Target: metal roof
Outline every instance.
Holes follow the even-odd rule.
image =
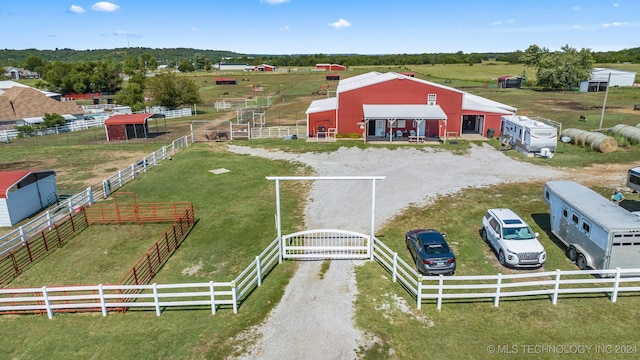
[[[463,97],[462,108],[464,110],[472,110],[476,111],[489,112],[501,114],[512,114],[516,112],[517,108],[504,104],[482,97],[468,93],[464,93]]]
[[[10,189],[12,188],[21,181],[26,178],[31,174],[35,174],[37,178],[41,178],[38,174],[44,174],[44,177],[54,174],[55,176],[55,172],[51,170],[44,171],[26,170],[18,170],[12,171],[0,172],[0,198],[7,198]]]
[[[141,114],[126,114],[114,115],[105,121],[105,125],[118,125],[139,124],[143,124],[150,118],[154,118],[165,117],[161,114],[152,113],[154,114],[146,113]]]
[[[446,120],[447,116],[439,105],[411,104],[363,104],[364,118],[369,120],[372,119],[409,119],[442,120]]]
[[[337,98],[334,97],[320,100],[314,100],[307,109],[305,113],[307,114],[333,110],[334,112],[337,108]]]

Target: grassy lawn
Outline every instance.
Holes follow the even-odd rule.
[[[637,345],[640,331],[633,319],[640,315],[640,297],[622,295],[614,305],[605,295],[561,297],[556,306],[548,299],[502,300],[499,308],[494,308],[490,300],[475,302],[445,302],[440,312],[432,302],[425,302],[419,312],[414,301],[378,264],[369,262],[357,269],[358,289],[356,323],[363,330],[380,338],[379,343],[362,357],[410,359],[422,357],[463,359],[494,358],[488,346],[515,346],[521,356],[524,345]],[[138,202],[193,201],[197,223],[188,237],[153,281],[162,283],[232,280],[274,239],[275,185],[264,176],[283,175],[310,175],[310,170],[291,163],[265,160],[226,152],[224,144],[196,144],[121,189],[136,192]],[[288,261],[278,266],[241,307],[237,316],[225,309],[212,316],[209,309],[167,310],[159,318],[152,312],[131,311],[125,314],[56,314],[52,321],[45,316],[0,316],[0,358],[91,358],[95,359],[222,358],[239,351],[233,337],[248,328],[261,323],[280,300],[297,263]],[[509,207],[522,216],[539,234],[549,256],[544,270],[576,269],[549,234],[548,209],[542,198],[542,183],[527,183],[466,190],[460,194],[443,196],[428,206],[407,208],[376,235],[406,260],[410,258],[403,243],[405,230],[416,227],[434,227],[446,233],[458,258],[460,275],[493,274],[505,270],[498,265],[494,255],[478,234],[483,213],[490,207]],[[195,117],[169,122],[169,132],[157,138],[120,144],[104,144],[104,132],[92,131],[18,140],[10,145],[0,144],[0,165],[3,169],[30,168],[57,170],[60,192],[82,190],[165,145],[188,130],[189,121],[216,119],[230,114],[203,106]],[[370,71],[415,71],[417,77],[441,83],[517,107],[522,115],[540,116],[563,122],[563,128],[595,129],[599,122],[604,94],[486,88],[482,85],[502,75],[521,75],[521,65],[491,65],[441,65],[409,68],[399,67],[356,67],[344,73],[343,78]],[[79,237],[26,272],[10,286],[117,281],[167,226],[158,227],[92,226]],[[263,86],[272,95],[273,107],[267,111],[267,125],[281,125],[302,117],[312,98],[311,93],[327,82],[324,73],[306,72],[289,74],[233,74],[240,80],[236,86],[216,86],[211,74],[193,74],[209,106],[229,91],[228,97],[252,96],[252,85]],[[505,153],[520,160],[553,167],[580,168],[593,164],[630,163],[638,160],[638,145],[622,144],[619,151],[607,155],[572,145],[560,145],[553,159],[525,158],[514,151]],[[637,89],[610,89],[603,128],[622,123],[635,126],[639,116],[631,110],[640,99]],[[367,145],[356,139],[324,144],[275,140],[258,140],[236,144],[295,152],[332,152],[343,146],[399,148],[401,144]],[[283,233],[304,229],[302,210],[307,188],[291,182],[283,182]],[[467,152],[471,145],[466,141],[434,147],[440,151]],[[227,168],[231,172],[215,176],[209,170]],[[581,114],[587,115],[587,122],[578,121]],[[500,149],[496,139],[488,143]],[[588,358],[603,358],[598,354],[589,354]],[[617,69],[640,71],[615,65]]]
[[[45,285],[102,284],[117,284],[121,279],[145,253],[148,249],[171,224],[160,224],[128,225],[92,225],[54,252],[22,274],[11,282],[11,287],[39,287]]]
[[[431,358],[484,359],[496,358],[496,354],[487,350],[491,346],[502,346],[519,351],[520,356],[525,353],[527,345],[593,345],[639,345],[640,328],[631,320],[640,315],[640,297],[625,295],[612,304],[605,294],[599,295],[560,297],[556,306],[546,297],[502,299],[498,308],[494,308],[491,299],[468,303],[464,301],[445,301],[439,312],[434,301],[424,302],[421,310],[417,310],[415,300],[402,290],[378,264],[368,263],[357,269],[357,279],[360,292],[357,301],[356,323],[363,329],[381,339],[377,347],[367,352],[367,358],[418,358],[428,351]],[[458,275],[473,275],[518,272],[501,267],[492,252],[478,235],[482,217],[487,208],[510,207],[541,234],[540,240],[549,255],[543,269],[550,271],[557,269],[578,269],[567,258],[563,249],[553,241],[549,230],[548,209],[542,198],[543,183],[504,184],[489,188],[464,190],[461,194],[440,197],[434,204],[421,208],[411,208],[400,214],[376,235],[411,264],[409,253],[404,246],[404,232],[410,228],[433,227],[445,232],[458,260]],[[546,358],[566,358],[567,354],[541,354]],[[586,358],[600,359],[604,357],[593,350]],[[610,354],[614,359],[623,356]],[[393,356],[387,354],[393,348]]]

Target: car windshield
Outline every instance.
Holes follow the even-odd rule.
[[[534,237],[533,231],[527,226],[523,227],[519,227],[505,228],[503,230],[503,238],[506,240],[526,240],[530,239]]]
[[[449,247],[445,244],[440,243],[438,244],[425,244],[424,247],[425,253],[431,255],[435,255],[444,254],[449,252]]]

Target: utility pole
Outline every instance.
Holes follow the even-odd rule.
[[[607,98],[610,85],[611,73],[609,73],[608,76],[607,86],[606,88],[604,100],[602,109],[600,122],[599,129],[602,129],[603,124],[603,120],[605,111]]]

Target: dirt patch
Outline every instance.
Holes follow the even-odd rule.
[[[29,169],[39,168],[43,168],[43,164],[46,164],[46,162],[40,161],[16,161],[13,162],[0,163],[0,171],[9,171]]]

